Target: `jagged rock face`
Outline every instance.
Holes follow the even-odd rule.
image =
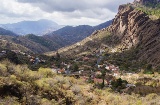
[[[160,26],[160,19],[154,21],[149,18],[146,14],[133,8],[132,6],[123,5],[119,7],[119,11],[114,20],[112,25],[109,28],[109,29],[113,34],[113,36],[116,36],[120,42],[119,45],[120,45],[120,49],[125,50],[125,49],[129,49],[134,46],[135,48],[139,49],[137,53],[137,55],[139,58],[139,60],[144,60],[154,65],[155,66],[160,66]]]
[[[139,35],[140,35],[139,39],[140,43],[139,41],[138,45],[140,48],[138,55],[140,58],[138,59],[143,60],[147,60],[147,62],[148,62],[155,66],[159,66],[160,68],[160,18],[159,20],[153,21],[149,20],[143,25],[139,28]]]
[[[114,20],[112,25],[111,26],[110,25],[111,31],[114,35],[118,36],[118,38],[121,42],[120,41],[121,49],[127,49],[132,47],[138,44],[136,43],[139,43],[139,35],[138,37],[139,33],[138,30],[141,26],[144,23],[149,20],[149,17],[147,15],[140,11],[135,10],[135,9],[130,6],[120,6],[119,9],[119,11]]]

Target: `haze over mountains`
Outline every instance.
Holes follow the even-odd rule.
[[[4,29],[0,27],[0,35],[8,35],[12,36],[16,36],[18,35],[13,32],[9,30]]]
[[[84,32],[86,27],[87,29],[85,30],[88,30],[88,34],[86,35],[90,35],[94,29],[95,30],[101,29],[111,24],[111,21],[108,21],[99,25],[95,26],[89,26],[89,24],[87,28],[87,25],[73,26],[75,27],[71,26],[66,26],[66,27],[63,25],[58,25],[57,23],[50,20],[44,19],[40,19],[42,20],[34,21],[23,21],[15,23],[7,24],[0,24],[0,27],[4,29],[9,30],[17,34],[18,35],[23,35],[32,34],[40,36],[45,35],[45,34],[48,35],[49,33],[52,34],[54,33],[55,34],[64,36],[64,34],[70,35],[73,34],[80,34],[78,33],[72,33],[72,32],[77,30],[80,29],[82,33],[83,32],[82,28],[84,28]],[[72,31],[69,33],[67,33],[67,31]],[[84,38],[86,37],[81,37]]]
[[[62,25],[58,25],[58,24],[52,21],[44,19],[40,19],[42,20],[34,21],[22,21],[17,23],[7,24],[0,24],[0,28],[1,27],[5,29],[10,30],[19,35],[33,34],[38,35],[43,35],[50,32],[57,30],[63,27]]]

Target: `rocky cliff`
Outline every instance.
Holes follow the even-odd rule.
[[[160,66],[160,25],[160,19],[156,20],[152,20],[144,13],[135,9],[130,5],[122,5],[119,7],[119,11],[114,20],[113,23],[108,29],[113,35],[114,37],[118,38],[118,40],[112,39],[114,41],[112,42],[119,41],[119,49],[124,50],[129,49],[133,47],[137,49],[137,55],[139,59],[147,62],[155,66]]]

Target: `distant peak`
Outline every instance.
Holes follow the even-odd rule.
[[[36,21],[47,21],[54,22],[51,20],[45,19],[41,19]]]
[[[49,23],[53,23],[59,25],[57,23],[51,20],[45,19],[42,19],[38,20],[24,20],[16,23],[30,22],[38,22]],[[14,23],[13,22],[13,24],[14,24]]]

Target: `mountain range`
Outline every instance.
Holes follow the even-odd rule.
[[[73,59],[77,59],[82,56],[94,55],[96,52],[101,50],[106,51],[105,54],[107,57],[104,59],[111,63],[117,65],[123,69],[128,70],[137,70],[142,67],[149,67],[146,65],[152,65],[153,68],[159,68],[160,66],[160,42],[159,44],[160,36],[160,18],[156,19],[153,19],[148,16],[153,14],[147,14],[142,10],[139,9],[139,5],[143,5],[144,8],[147,4],[142,4],[140,3],[137,7],[137,2],[136,3],[130,4],[120,5],[118,11],[118,12],[110,26],[100,30],[96,31],[89,36],[83,40],[71,46],[65,47],[58,50],[59,54],[64,57],[68,57]],[[56,52],[50,52],[45,54],[49,55],[53,55],[52,56],[56,54]],[[151,8],[153,11],[158,9]],[[147,1],[152,4],[153,3],[148,1],[150,0]],[[141,1],[142,0],[138,0],[136,1]]]
[[[14,50],[14,49],[19,50],[17,49],[21,50],[28,51],[36,53],[42,53],[50,51],[54,51],[62,47],[64,47],[75,43],[85,38],[90,35],[90,34],[96,30],[104,28],[110,25],[112,21],[108,21],[106,22],[96,26],[91,26],[83,25],[72,27],[74,26],[66,26],[56,31],[54,30],[53,29],[51,33],[40,36],[38,36],[34,34],[29,34],[21,36],[21,35],[14,34],[13,32],[3,29],[4,30],[0,32],[1,38],[1,40],[5,40],[7,44],[3,44],[3,41],[1,47],[6,48],[8,48]],[[32,26],[34,26],[34,25],[35,22],[31,23],[33,24]],[[21,46],[22,47],[15,47],[17,46]],[[6,35],[10,35],[11,36],[6,36]],[[38,27],[37,30],[39,30]],[[8,32],[6,33],[5,33],[6,31]],[[31,24],[27,25],[28,26]],[[20,23],[22,23],[21,21]],[[15,44],[16,46],[14,46]]]

